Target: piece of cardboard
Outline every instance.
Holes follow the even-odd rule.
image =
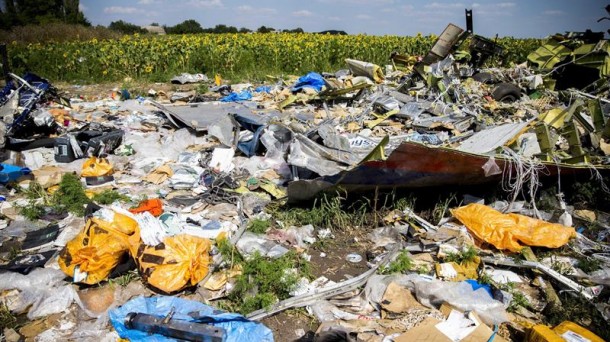
[[[426,319],[420,324],[394,339],[395,342],[422,342],[426,341],[437,342],[453,342],[449,338],[436,328],[436,325],[442,321],[440,321],[431,317]],[[488,326],[481,322],[473,332],[460,341],[463,342],[484,342],[489,340],[493,333],[493,331]],[[456,310],[446,303],[444,303],[440,309],[440,310],[446,318],[452,310]],[[496,334],[494,338],[494,342],[508,342],[500,336]],[[479,317],[473,312],[475,318],[480,321]]]
[[[426,308],[418,302],[412,294],[410,290],[392,281],[388,286],[386,290],[382,299],[381,304],[383,310],[392,313],[402,313],[406,312],[410,309],[416,308],[417,309],[421,309]]]
[[[448,338],[438,330],[435,325],[441,322],[433,317],[429,317],[423,321],[423,322],[399,336],[394,339],[395,342],[451,342],[449,338]]]

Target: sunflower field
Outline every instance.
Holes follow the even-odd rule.
[[[423,55],[429,50],[437,37],[433,35],[399,36],[327,35],[304,33],[254,34],[208,34],[153,36],[124,36],[120,39],[77,41],[54,43],[33,43],[27,44],[12,42],[8,44],[10,64],[14,72],[21,73],[27,70],[53,80],[89,83],[120,80],[126,77],[151,81],[166,81],[169,77],[185,72],[192,73],[219,74],[253,80],[265,75],[302,74],[309,71],[332,72],[345,67],[344,59],[352,58],[384,65],[389,63],[389,56],[393,52],[409,55]],[[505,48],[501,63],[519,63],[525,61],[525,56],[541,43],[536,39],[499,38],[497,42]]]

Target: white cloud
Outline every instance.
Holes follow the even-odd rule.
[[[104,8],[103,12],[107,14],[132,14],[136,13],[141,12],[141,11],[134,7],[133,7],[132,7],[110,6],[112,7],[108,7]]]
[[[369,15],[364,14],[363,14],[356,15],[355,19],[365,20],[369,20],[373,18]]]
[[[396,2],[395,0],[317,0],[317,2],[322,3],[333,3],[331,4],[341,3],[355,5],[371,5],[375,6],[385,4],[392,4]]]
[[[516,6],[516,4],[512,2],[505,2],[501,3],[498,3],[497,6],[501,8],[512,8]]]
[[[192,0],[185,4],[185,5],[202,8],[220,7],[224,7],[222,0]]]
[[[237,7],[237,11],[241,13],[253,15],[272,15],[277,13],[277,10],[272,8],[253,8],[252,6],[246,5],[242,5]]]
[[[448,9],[459,8],[463,8],[466,6],[462,3],[442,3],[434,2],[424,6],[425,8],[432,9]]]
[[[565,12],[560,10],[547,10],[543,12],[544,15],[551,16],[557,16],[565,14]]]
[[[306,10],[298,10],[300,11],[296,11],[292,12],[292,15],[296,17],[309,17],[313,15],[314,14],[310,11]]]
[[[137,4],[140,5],[161,5],[166,1],[162,0],[138,0]]]

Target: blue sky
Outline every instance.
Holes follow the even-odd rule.
[[[350,34],[365,33],[371,35],[392,35],[439,34],[449,22],[465,28],[464,8],[474,9],[474,33],[486,36],[542,37],[567,31],[583,31],[588,28],[597,31],[605,31],[610,28],[610,19],[597,23],[598,18],[609,15],[604,9],[610,0],[481,0],[474,2],[459,1],[387,0],[310,0],[302,1],[288,0],[282,1],[260,0],[253,2],[238,0],[108,0],[104,1],[80,0],[81,8],[88,19],[95,25],[108,25],[111,21],[121,20],[140,25],[147,25],[154,22],[171,26],[188,19],[195,19],[205,28],[221,24],[255,29],[263,25],[279,29],[291,29],[300,27],[309,32],[315,32],[330,29],[344,30]]]

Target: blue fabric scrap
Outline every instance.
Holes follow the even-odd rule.
[[[130,300],[120,307],[110,310],[109,317],[114,328],[121,338],[128,339],[133,342],[141,341],[152,342],[159,342],[176,341],[171,338],[157,334],[150,334],[138,330],[128,329],[125,325],[125,319],[129,313],[144,313],[161,317],[166,317],[173,307],[175,312],[171,319],[193,322],[200,322],[222,328],[226,331],[226,342],[249,341],[273,342],[273,335],[270,329],[260,323],[248,320],[239,314],[225,312],[199,302],[170,296],[160,296],[146,297],[140,296]]]

